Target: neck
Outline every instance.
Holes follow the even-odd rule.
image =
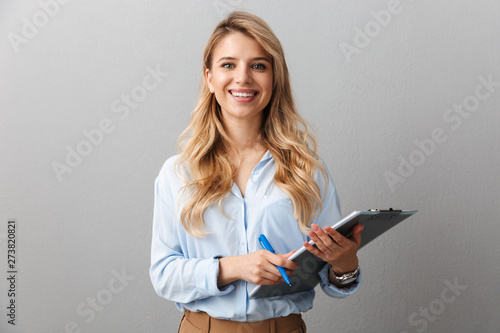
[[[260,116],[258,119],[254,119],[249,121],[234,119],[229,119],[224,122],[224,126],[227,134],[234,143],[237,149],[240,154],[244,154],[248,152],[262,151],[264,148],[259,140],[259,135],[262,122],[262,118]]]

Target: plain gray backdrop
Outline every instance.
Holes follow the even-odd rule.
[[[155,295],[148,276],[153,205],[153,182],[164,161],[176,152],[176,140],[187,124],[198,97],[203,47],[216,24],[232,9],[245,9],[264,18],[283,43],[299,111],[314,127],[319,140],[320,153],[332,174],[341,198],[343,216],[354,210],[382,207],[416,209],[420,212],[359,253],[364,278],[360,290],[345,300],[327,298],[319,289],[313,309],[304,315],[310,332],[500,332],[499,274],[500,156],[500,2],[495,0],[475,1],[374,0],[369,2],[229,0],[203,1],[65,1],[59,0],[23,1],[5,0],[0,3],[0,195],[1,302],[0,331],[30,333],[93,332],[176,332],[181,314],[171,302]],[[16,326],[8,324],[7,220],[16,218]]]

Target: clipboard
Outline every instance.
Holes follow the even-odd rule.
[[[303,246],[288,258],[297,263],[299,267],[290,278],[291,286],[283,282],[277,285],[257,285],[250,293],[250,298],[258,298],[277,297],[289,294],[307,291],[315,288],[321,280],[318,273],[324,266],[325,262],[308,251]],[[357,224],[363,224],[364,228],[361,235],[362,241],[361,240],[360,250],[379,236],[417,212],[417,210],[395,210],[391,208],[386,210],[376,209],[372,209],[365,211],[355,211],[330,227],[347,237],[351,236],[353,227]],[[312,239],[309,243],[316,247]]]

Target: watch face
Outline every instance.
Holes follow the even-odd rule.
[[[349,280],[356,279],[359,273],[359,266],[354,271],[344,274],[341,276],[336,276],[330,266],[330,273],[336,280],[340,282],[344,282],[347,280]]]
[[[348,284],[355,281],[356,279],[356,277],[353,277],[353,278],[343,280],[343,281],[340,282],[343,284]]]

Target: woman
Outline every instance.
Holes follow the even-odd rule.
[[[352,237],[347,239],[329,227],[341,218],[337,193],[329,174],[316,155],[316,140],[308,131],[305,123],[296,111],[291,92],[288,72],[281,44],[268,25],[258,17],[244,12],[233,12],[215,28],[204,51],[203,85],[199,102],[192,114],[192,121],[179,140],[181,153],[167,160],[155,182],[155,204],[150,275],[154,288],[159,295],[175,302],[178,309],[185,312],[178,332],[291,332],[306,332],[300,313],[311,309],[315,292],[311,291],[263,299],[249,299],[248,294],[257,285],[273,285],[284,281],[276,266],[283,266],[289,276],[298,266],[287,258],[302,245],[328,263],[321,271],[321,288],[331,297],[345,297],[357,290],[360,280],[357,254],[362,226],[356,226]],[[266,234],[278,255],[262,249],[258,240],[259,234]],[[317,250],[307,242],[311,239],[318,245]],[[345,273],[353,277],[346,281],[341,278]]]

